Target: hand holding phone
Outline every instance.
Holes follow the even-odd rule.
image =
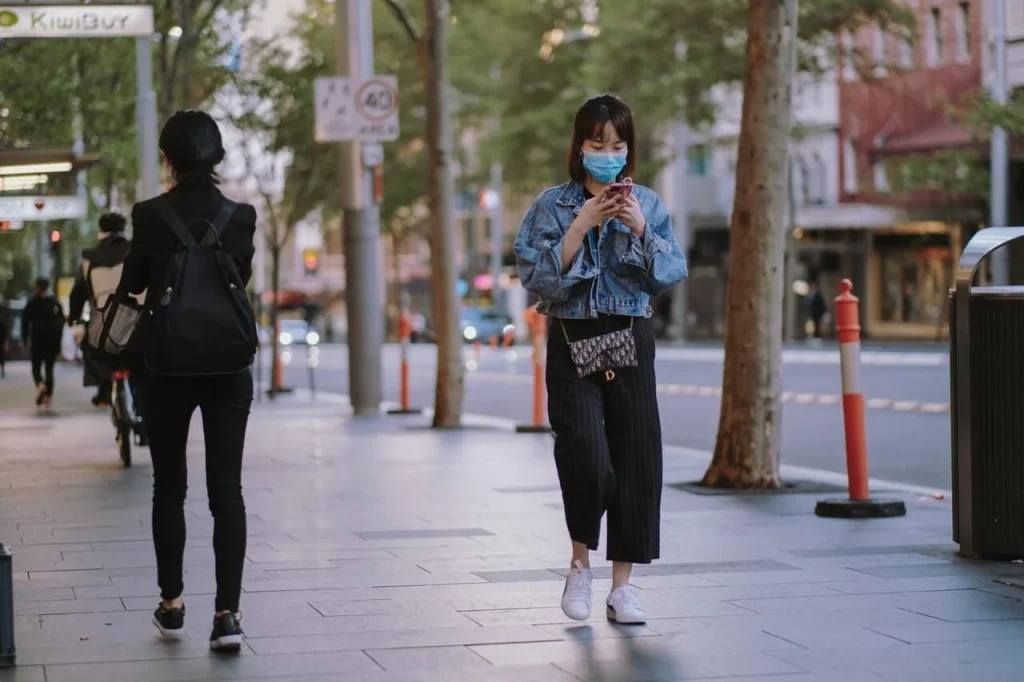
[[[626,199],[632,193],[632,179],[627,177],[621,182],[617,182],[613,183],[606,188],[605,193],[608,195],[618,194],[622,199]]]

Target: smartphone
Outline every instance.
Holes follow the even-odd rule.
[[[617,193],[621,196],[622,199],[626,199],[631,194],[633,181],[629,178],[625,178],[622,182],[611,183],[606,190],[606,193],[610,195]]]

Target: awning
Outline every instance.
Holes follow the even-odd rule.
[[[102,157],[97,153],[86,153],[81,156],[76,156],[70,147],[52,147],[32,146],[24,148],[10,148],[0,149],[0,167],[7,166],[26,166],[57,163],[71,163],[72,168],[71,172],[86,169],[100,161]]]
[[[843,204],[799,207],[796,213],[796,227],[803,229],[872,229],[889,227],[901,223],[909,222],[910,218],[904,210],[897,207],[882,205],[849,203]]]
[[[888,137],[875,151],[882,154],[902,154],[932,151],[945,148],[969,146],[978,142],[967,128],[958,124],[944,121],[925,128],[902,135]]]

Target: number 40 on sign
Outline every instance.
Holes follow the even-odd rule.
[[[315,138],[317,142],[334,142],[358,140],[368,142],[397,140],[399,135],[397,79],[393,76],[375,76],[365,79],[326,77],[317,79],[315,85]]]

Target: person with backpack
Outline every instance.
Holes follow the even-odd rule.
[[[250,367],[257,347],[257,326],[245,290],[252,273],[256,211],[251,205],[234,202],[221,195],[215,168],[225,157],[220,130],[211,115],[197,110],[178,111],[164,125],[159,140],[160,155],[173,180],[172,188],[158,197],[135,204],[131,217],[135,236],[124,263],[117,301],[147,290],[143,316],[133,344],[143,354],[146,370],[143,381],[154,476],[152,526],[162,600],[153,615],[153,622],[163,636],[180,637],[184,634],[183,561],[186,532],[184,509],[187,485],[186,447],[191,419],[197,408],[203,417],[208,499],[212,515],[217,587],[210,645],[214,650],[239,651],[242,642],[239,603],[246,548],[246,514],[241,485],[243,447],[254,388]]]
[[[28,343],[33,378],[36,388],[36,406],[47,408],[51,408],[54,389],[54,365],[59,354],[66,319],[62,305],[49,291],[50,283],[48,278],[36,279],[34,295],[26,304],[22,314],[21,327],[21,338]]]

